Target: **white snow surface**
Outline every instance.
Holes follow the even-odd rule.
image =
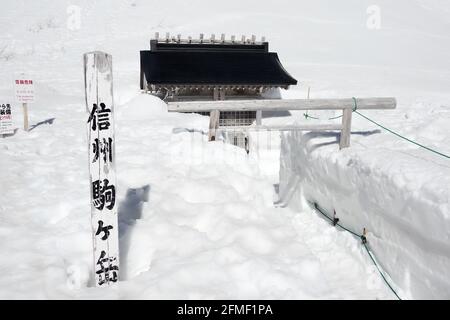
[[[260,134],[249,156],[242,149],[220,142],[206,143],[208,119],[199,115],[169,114],[161,100],[139,93],[139,50],[147,49],[153,32],[189,35],[216,33],[265,35],[287,70],[299,81],[299,86],[282,93],[284,97],[305,97],[309,85],[312,97],[395,96],[399,101],[397,110],[364,112],[378,121],[449,155],[450,85],[450,2],[446,0],[376,1],[381,10],[381,30],[369,30],[366,25],[368,1],[226,1],[148,1],[141,0],[1,1],[0,66],[0,102],[13,101],[13,79],[18,72],[27,72],[35,81],[37,100],[29,108],[31,125],[37,125],[29,132],[23,132],[20,105],[13,105],[17,134],[0,140],[0,298],[5,299],[149,299],[176,298],[197,299],[233,298],[252,299],[395,299],[380,278],[357,239],[336,229],[305,205],[305,200],[316,200],[328,210],[336,209],[342,221],[356,230],[368,227],[370,245],[403,298],[450,298],[449,208],[450,162],[402,141],[354,115],[350,149],[338,151],[335,135],[287,134],[282,138],[280,166],[280,138],[276,133]],[[87,116],[84,105],[82,53],[102,49],[113,55],[121,272],[121,282],[113,288],[101,289],[90,286],[92,258],[86,130]],[[80,6],[80,30],[67,29],[69,5]],[[304,122],[300,111],[287,118],[264,118],[264,124]],[[275,207],[278,182],[285,207]],[[336,113],[322,112],[315,115],[326,118]]]

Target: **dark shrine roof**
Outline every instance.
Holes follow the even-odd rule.
[[[236,45],[224,44],[184,44],[156,43],[152,41],[151,51],[140,51],[141,63],[141,70],[148,84],[153,85],[260,85],[286,87],[297,84],[297,80],[288,74],[281,64],[276,53],[269,52],[267,43],[251,45],[247,44]]]

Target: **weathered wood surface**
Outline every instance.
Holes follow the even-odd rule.
[[[351,123],[352,117],[352,109],[345,109],[343,110],[342,123],[342,127],[340,139],[340,149],[346,148],[350,146]]]
[[[319,124],[315,125],[296,125],[274,126],[267,126],[259,125],[253,126],[241,126],[219,127],[216,131],[245,131],[250,130],[255,131],[253,130],[260,131],[270,130],[277,131],[339,131],[343,129],[342,125],[324,124]]]
[[[218,110],[214,110],[210,112],[209,135],[209,141],[215,141],[216,139],[216,130],[218,129],[219,125],[220,111]]]
[[[112,71],[112,57],[108,54],[96,51],[84,54],[85,97],[86,101],[88,146],[89,156],[90,197],[91,201],[91,221],[93,241],[94,265],[94,278],[96,286],[108,285],[118,281],[119,271],[119,256],[118,225],[116,192],[114,122],[113,84]]]
[[[213,110],[228,111],[255,111],[259,110],[266,111],[312,110],[332,110],[353,109],[355,105],[354,101],[351,97],[350,99],[282,99],[238,100],[200,101],[168,102],[168,111],[173,112],[208,112]],[[391,97],[385,98],[356,98],[357,108],[362,110],[381,109],[396,109],[396,99]]]
[[[257,110],[256,113],[256,125],[257,125],[261,126],[262,124],[262,112],[261,110]]]
[[[27,103],[23,103],[22,105],[23,109],[23,115],[24,131],[28,131],[29,129],[29,122],[28,111],[28,107]]]

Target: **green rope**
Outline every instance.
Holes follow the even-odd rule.
[[[450,159],[450,155],[445,154],[436,150],[419,143],[404,136],[392,130],[373,120],[357,111],[358,107],[357,105],[357,101],[355,97],[352,97],[354,104],[352,111],[374,124],[391,133],[402,139],[414,144],[415,145],[425,149],[448,159]],[[320,120],[320,118],[311,116],[306,113],[304,115],[306,119],[310,118],[313,119]],[[328,118],[328,120],[332,120],[342,118],[342,115],[339,115],[339,116]]]
[[[355,97],[352,97],[352,99],[354,103],[354,108],[351,110],[354,112],[356,112],[358,107],[357,105],[357,101]]]
[[[344,115],[339,115],[339,116],[328,118],[328,120],[332,120],[342,118],[343,116]]]
[[[333,222],[333,219],[332,219],[321,209],[317,203],[312,203],[315,209],[319,212],[326,218],[330,221]],[[338,223],[336,225],[340,227],[342,229],[352,234],[357,237],[361,238],[361,235],[358,234],[346,228]]]
[[[402,300],[387,280],[378,264],[370,252],[366,243],[366,237],[355,232],[345,227],[338,223],[335,223],[335,225],[346,231],[359,238],[362,240],[362,243],[368,254],[371,260],[377,269],[380,275],[384,281],[390,289],[398,299],[398,300]],[[313,207],[327,219],[331,222],[333,223],[335,221],[327,215],[324,211],[317,203],[308,201]]]
[[[403,139],[418,146],[436,154],[437,154],[450,160],[450,156],[440,152],[436,150],[421,144],[406,137],[401,135],[398,133],[388,128],[373,120],[362,114],[358,111],[357,111],[355,107],[354,111],[355,113],[369,121],[374,124],[395,135],[398,137]]]
[[[363,245],[367,252],[373,263],[377,269],[379,273],[383,279],[384,281],[395,295],[398,299],[398,300],[402,300],[396,292],[389,283],[385,277],[383,273],[379,267],[377,263],[372,255],[369,250],[366,243],[363,243]]]
[[[305,119],[312,118],[310,119],[321,120],[319,118],[311,116],[308,114],[308,110],[307,112],[303,114],[305,118]]]
[[[306,118],[305,119],[311,118],[309,119],[322,120],[318,117],[310,116],[308,113],[309,112],[307,112],[302,115]],[[342,118],[343,115],[339,115],[339,116],[328,118],[328,120],[332,120]]]

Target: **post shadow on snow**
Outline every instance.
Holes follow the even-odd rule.
[[[19,130],[18,128],[15,128],[13,132],[14,133],[6,134],[0,134],[1,139],[2,138],[6,138],[14,136]]]
[[[305,134],[304,137],[308,140],[310,140],[316,138],[325,137],[333,137],[336,139],[333,141],[319,143],[312,145],[309,151],[313,151],[321,147],[334,144],[339,144],[341,132],[333,132],[329,131],[331,132],[310,132]],[[381,133],[381,130],[377,129],[374,130],[368,131],[353,131],[352,130],[351,135],[355,135],[368,136]]]
[[[176,134],[186,132],[192,133],[196,132],[197,133],[201,133],[202,135],[206,135],[209,133],[199,129],[183,128],[177,127],[179,128],[173,128],[172,133]]]
[[[49,124],[49,125],[53,124],[53,121],[54,123],[55,118],[51,118],[47,119],[43,121],[37,123],[31,126],[28,131],[30,132],[31,131],[37,127],[44,124]]]
[[[275,183],[277,184],[273,184],[273,187],[276,194],[277,196],[279,193],[279,183]]]
[[[292,115],[290,111],[263,111],[262,114],[262,118],[273,118],[284,117],[288,117]]]
[[[143,202],[149,202],[149,194],[152,187],[148,184],[139,188],[129,188],[126,193],[125,199],[119,204],[118,212],[119,230],[119,241],[120,269],[123,271],[120,273],[126,275],[126,263],[130,245],[130,228],[132,228],[138,219],[142,217]]]
[[[262,118],[270,118],[287,117],[292,115],[289,111],[263,111],[262,114]],[[185,132],[194,133],[200,133],[203,135],[208,135],[208,132],[198,129],[188,128],[176,127],[178,128],[173,128],[172,133],[176,134]]]

